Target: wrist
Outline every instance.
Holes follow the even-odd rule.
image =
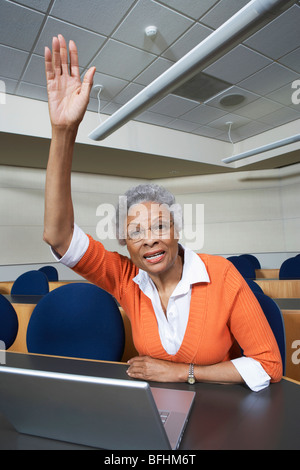
[[[53,125],[52,123],[52,139],[55,138],[59,138],[70,139],[75,141],[77,135],[78,129],[79,126],[77,124],[62,126]]]

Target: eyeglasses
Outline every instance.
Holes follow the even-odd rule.
[[[131,224],[134,227],[129,226],[127,232],[127,239],[133,242],[138,242],[145,239],[149,231],[149,229],[153,238],[169,238],[170,234],[170,229],[173,225],[173,221],[168,221],[166,222],[160,222],[152,226],[147,229],[143,228],[139,225]]]

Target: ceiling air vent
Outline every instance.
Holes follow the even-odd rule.
[[[218,94],[223,91],[232,86],[233,85],[229,83],[210,76],[202,72],[200,72],[182,85],[175,89],[172,93],[173,94],[192,100],[200,102],[204,102]]]

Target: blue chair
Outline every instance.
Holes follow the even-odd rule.
[[[16,338],[18,331],[18,318],[16,312],[11,304],[4,296],[0,294],[0,333],[1,349],[4,343],[5,349],[9,349],[14,342]]]
[[[255,279],[256,277],[255,269],[252,263],[246,259],[241,257],[242,256],[231,256],[227,258],[236,268],[245,279]]]
[[[53,266],[49,266],[44,266],[38,270],[42,272],[47,276],[49,282],[54,282],[58,281],[58,273],[57,269]]]
[[[49,285],[47,276],[43,272],[34,270],[21,274],[15,281],[12,286],[11,295],[43,295],[49,293]]]
[[[264,294],[264,292],[262,288],[255,282],[251,279],[246,279],[247,284],[248,284],[252,291],[254,293],[258,292],[259,293]]]
[[[120,361],[123,354],[125,343],[124,325],[120,311],[112,296],[95,285],[84,283],[71,283],[55,289],[48,294],[38,303],[33,312],[27,330],[27,344],[28,352],[33,353],[109,361]]]
[[[300,279],[300,258],[299,256],[295,256],[284,261],[281,266],[279,272],[279,278],[280,280],[289,279]]]
[[[246,259],[251,262],[254,266],[255,269],[261,269],[261,265],[257,257],[251,254],[243,254],[239,256],[242,257]]]
[[[278,345],[280,352],[282,360],[283,368],[284,373],[285,371],[286,357],[286,348],[285,329],[283,317],[280,309],[276,303],[273,299],[264,294],[259,293],[255,292],[255,295],[265,315],[272,330]]]

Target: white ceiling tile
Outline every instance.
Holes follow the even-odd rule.
[[[51,10],[50,14],[53,16],[66,21],[101,34],[108,35],[115,29],[115,27],[122,19],[134,2],[134,0],[84,0],[84,8],[82,0],[56,0]]]
[[[134,120],[151,124],[155,125],[164,126],[173,119],[168,116],[163,115],[149,111],[146,111],[134,118]]]
[[[113,99],[128,83],[127,81],[107,75],[97,72],[96,71],[94,78],[94,86],[102,84],[103,88],[100,95],[101,99],[109,101]],[[99,90],[94,92],[96,96]]]
[[[92,97],[90,97],[89,103],[87,109],[90,111],[99,113],[99,100]],[[102,113],[102,109],[106,106],[108,102],[102,99],[101,98],[100,105],[100,113]],[[99,123],[101,122],[100,117],[99,122]]]
[[[189,111],[198,105],[197,102],[186,99],[170,94],[157,103],[153,106],[149,108],[149,111],[156,112],[165,115],[173,117],[178,117]]]
[[[93,62],[99,72],[112,75],[126,80],[131,80],[147,67],[155,58],[155,56],[147,52],[141,50],[118,42],[110,39],[104,46]]]
[[[212,28],[216,29],[219,27],[248,3],[249,3],[249,0],[221,0],[217,5],[208,12],[205,16],[201,18],[201,22]]]
[[[230,83],[235,84],[272,63],[272,61],[262,55],[257,53],[242,45],[239,45],[231,51],[226,54],[221,58],[204,70],[204,72],[215,77],[226,81]]]
[[[42,86],[46,86],[45,68],[44,59],[42,56],[32,55],[27,66],[26,70],[23,75],[22,80],[28,83],[30,83]]]
[[[253,136],[258,135],[271,129],[271,126],[263,123],[255,121],[251,121],[245,125],[238,127],[237,129],[233,129],[231,133],[231,138],[233,142],[238,142],[245,139]],[[229,139],[228,132],[225,132],[222,136],[225,141],[229,142],[230,140]]]
[[[260,117],[260,121],[275,127],[278,126],[282,125],[295,120],[300,119],[300,109],[299,112],[298,112],[291,108],[286,107],[282,107],[277,111],[261,118]]]
[[[17,95],[29,98],[41,100],[39,101],[47,101],[48,97],[47,96],[47,91],[46,87],[35,85],[28,83],[21,82],[19,86],[17,91]]]
[[[198,128],[198,124],[194,123],[193,122],[180,119],[176,119],[174,120],[173,120],[167,124],[166,123],[166,127],[171,128],[175,130],[183,131],[186,132],[190,132]]]
[[[263,95],[270,93],[275,90],[297,79],[298,75],[285,67],[277,63],[273,63],[255,74],[239,83],[241,87],[258,94]]]
[[[264,116],[281,108],[283,106],[278,103],[269,99],[261,98],[253,102],[234,111],[239,115],[246,117],[250,119],[255,120],[259,119]]]
[[[79,66],[85,67],[91,60],[105,41],[105,37],[99,35],[75,26],[73,26],[63,21],[48,17],[35,48],[34,52],[39,55],[44,55],[44,49],[46,45],[51,48],[53,35],[54,36],[61,34],[65,37],[67,44],[71,39],[75,41],[78,49],[79,61]]]
[[[176,61],[182,58],[186,54],[203,41],[207,37],[212,33],[212,30],[204,26],[197,23],[191,28],[163,53],[163,57],[165,57],[173,61]]]
[[[293,88],[292,89],[291,84],[289,84],[267,95],[267,99],[268,98],[277,102],[284,106],[288,106],[293,108],[297,111],[298,110],[300,110],[300,104],[294,104],[292,100],[293,93],[297,90]]]
[[[274,59],[277,59],[288,53],[292,50],[300,46],[300,36],[299,32],[300,16],[300,8],[295,5],[292,7],[252,36],[252,37],[245,41],[246,44],[260,52]]]
[[[220,93],[216,96],[206,101],[205,104],[216,107],[228,112],[232,112],[239,108],[256,100],[261,97],[258,95],[236,86],[233,86]],[[220,102],[221,99],[226,97],[230,95],[241,95],[246,99],[241,103],[234,106],[223,106]]]
[[[195,19],[199,19],[203,15],[211,8],[216,4],[218,0],[203,0],[199,1],[191,0],[161,0],[159,2],[176,10]]]
[[[166,50],[173,42],[193,24],[193,21],[167,8],[158,4],[151,0],[140,0],[119,27],[112,37],[128,44],[156,54],[160,54]],[[153,38],[145,36],[145,28],[150,25],[158,27],[158,34]]]
[[[216,128],[224,131],[229,129],[229,125],[226,123],[231,122],[232,122],[232,126],[231,127],[232,131],[233,131],[239,127],[240,127],[249,123],[250,121],[248,118],[231,113],[229,113],[209,123],[210,128],[211,127],[215,127]]]
[[[127,87],[122,90],[117,96],[115,96],[113,101],[120,104],[124,104],[131,100],[137,94],[144,89],[144,86],[134,83],[130,83]]]
[[[51,2],[51,0],[15,0],[16,3],[21,4],[28,7],[35,9],[42,12],[46,12]]]
[[[161,58],[157,58],[154,62],[147,67],[135,80],[135,82],[136,82],[143,85],[148,85],[157,78],[163,73],[171,67],[174,63],[166,59]]]
[[[27,52],[22,51],[8,47],[0,45],[0,74],[2,77],[15,79],[19,80],[20,77],[29,55]]]
[[[115,102],[110,102],[105,106],[103,107],[101,112],[103,112],[105,114],[110,115],[114,113],[123,106],[121,104],[113,103]]]
[[[300,73],[300,47],[286,55],[280,59],[279,60],[280,63],[286,66],[299,73]]]
[[[200,125],[205,124],[207,124],[212,121],[226,114],[228,114],[224,111],[219,109],[204,105],[200,105],[191,111],[182,116],[182,119],[197,123]]]
[[[4,0],[0,0],[0,7],[1,11],[0,20],[0,43],[9,46],[18,48],[29,52],[33,46],[36,36],[42,24],[44,16],[40,13],[16,4]],[[20,26],[26,24],[26,28]]]
[[[17,80],[11,79],[9,79],[5,77],[0,76],[0,85],[1,93],[15,94],[14,93],[16,88],[17,82],[18,84]]]

